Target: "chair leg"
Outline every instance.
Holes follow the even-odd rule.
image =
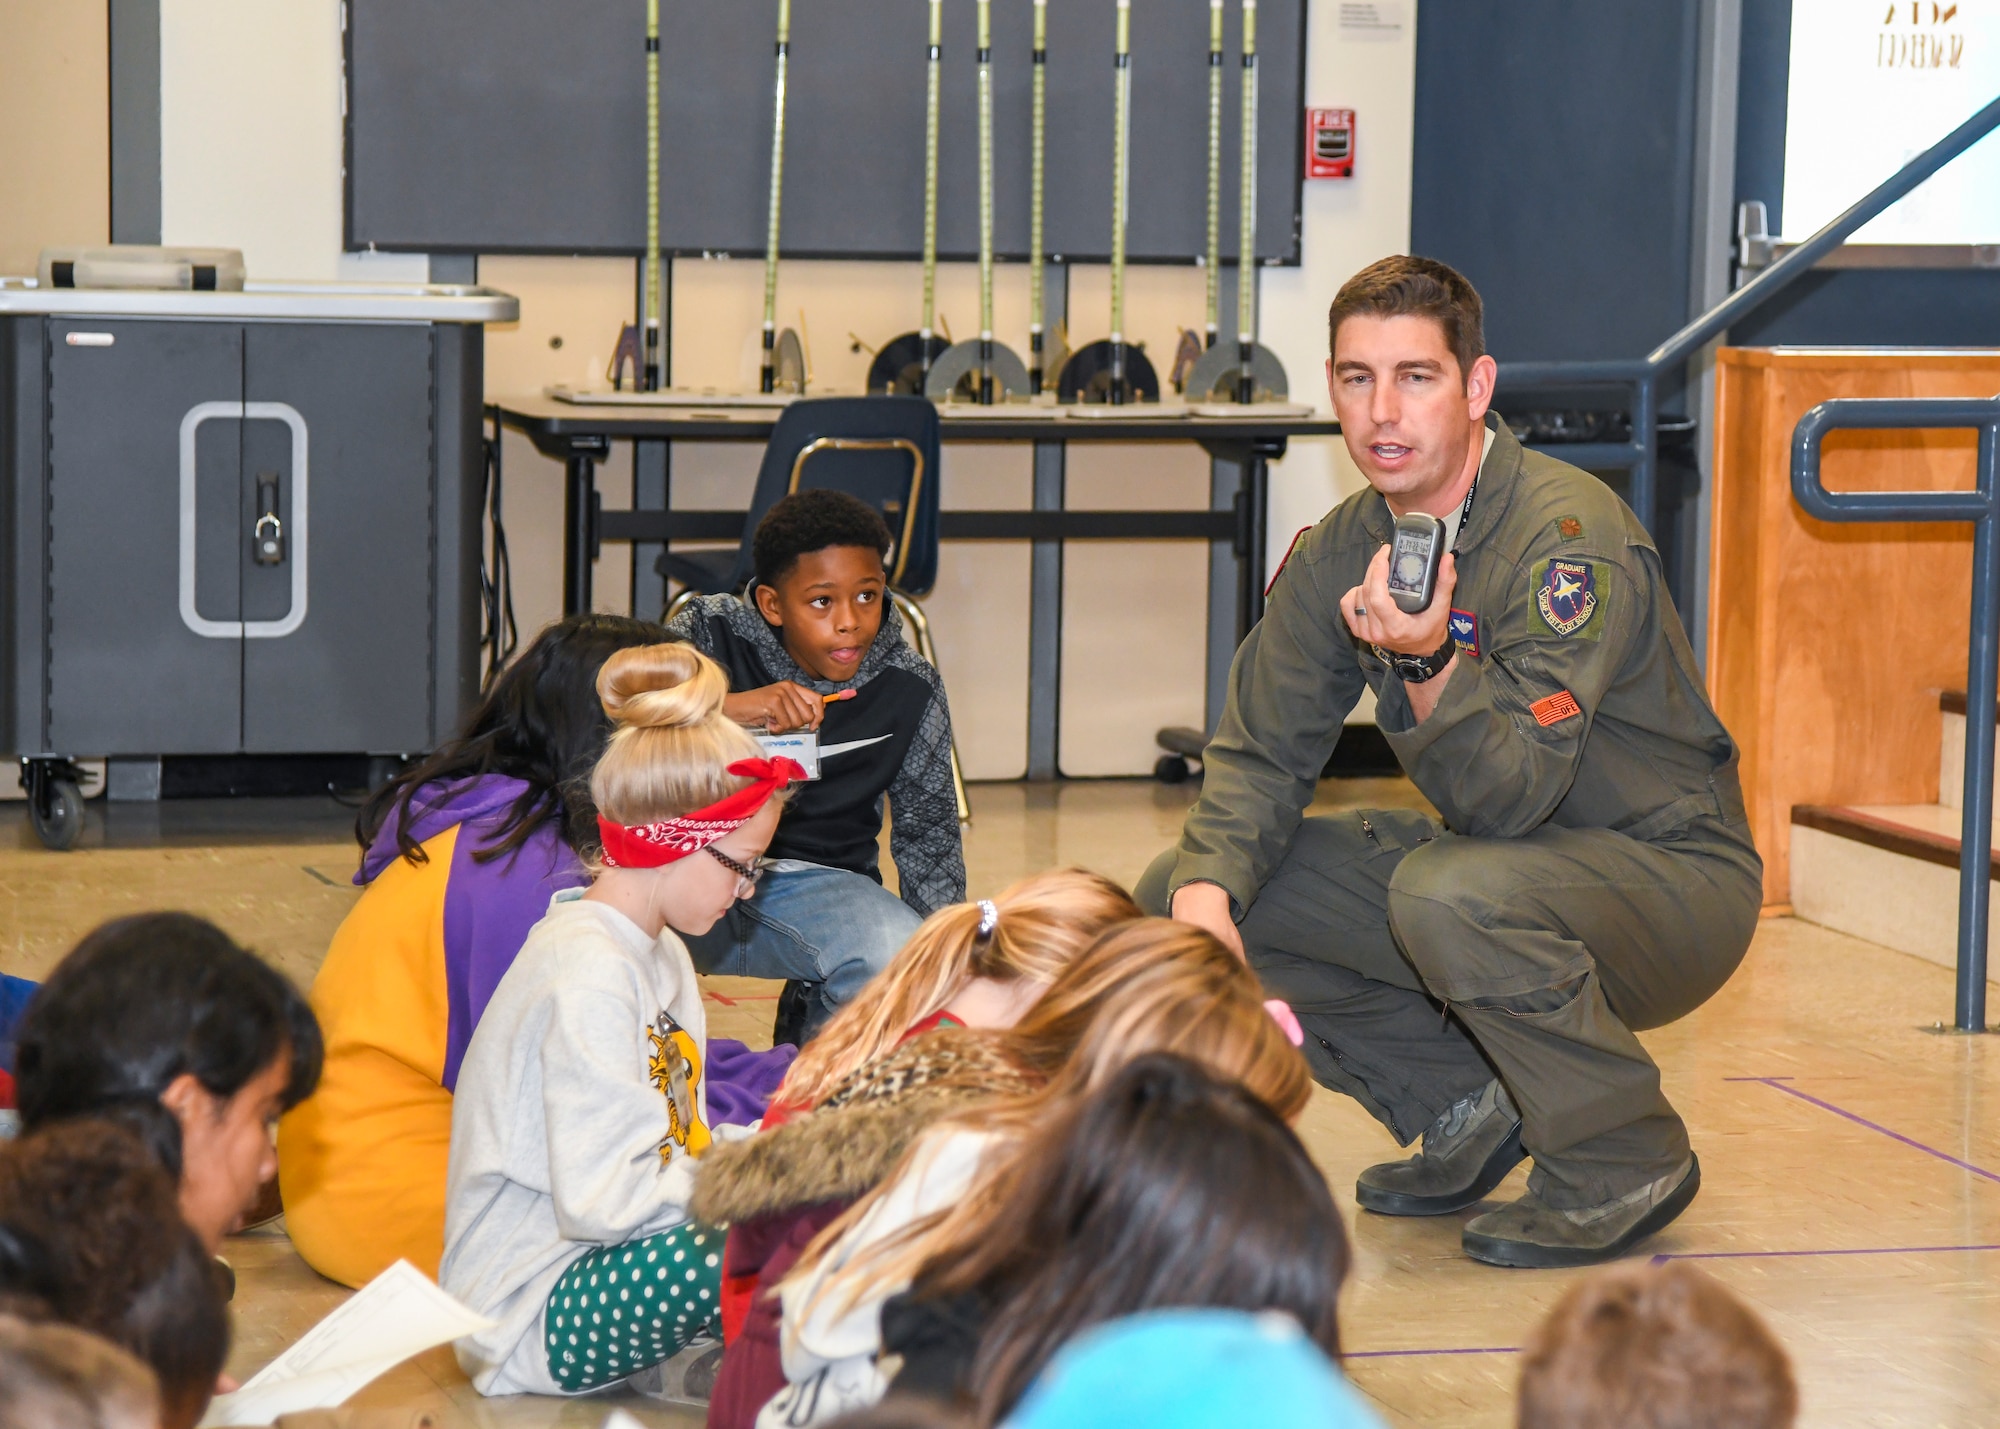
[[[893,605],[902,616],[914,636],[918,653],[936,669],[938,662],[927,619],[916,601],[907,595],[892,588],[889,593]],[[958,817],[962,826],[969,826],[972,818],[954,735],[950,751],[950,762]]]

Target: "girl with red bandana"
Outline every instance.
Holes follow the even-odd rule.
[[[696,972],[682,938],[705,932],[755,887],[786,788],[804,772],[789,759],[764,760],[752,735],[722,714],[727,678],[714,662],[683,644],[622,649],[603,664],[596,688],[616,731],[590,777],[600,836],[590,887],[557,893],[493,995],[464,1056],[454,1105],[441,1284],[495,1323],[456,1344],[459,1360],[482,1394],[589,1392],[666,1360],[712,1323],[718,1310],[722,1233],[690,1220],[691,1163],[711,1142],[703,1068],[707,1037]]]

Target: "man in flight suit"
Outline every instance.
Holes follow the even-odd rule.
[[[1671,1222],[1695,1196],[1700,1172],[1686,1132],[1634,1031],[1673,1022],[1712,996],[1740,962],[1757,922],[1762,874],[1743,810],[1735,746],[1707,701],[1649,535],[1614,493],[1587,472],[1525,449],[1489,409],[1497,368],[1484,352],[1480,299],[1462,275],[1434,260],[1394,256],[1354,276],[1331,306],[1328,379],[1348,450],[1370,483],[1299,540],[1275,580],[1266,614],[1235,655],[1226,710],[1204,756],[1205,784],[1177,848],[1157,859],[1139,886],[1141,904],[1213,930],[1295,1007],[1317,1078],[1357,1099],[1406,1146],[1421,1133],[1421,1154],[1362,1172],[1356,1201],[1379,1214],[1440,1215],[1475,1206],[1527,1155],[1534,1161],[1526,1195],[1463,1226],[1467,1254],[1503,1266],[1572,1266],[1613,1258]],[[1377,725],[1439,818],[1403,809],[1302,818],[1342,727],[1365,687],[1375,691]],[[1416,511],[1442,519],[1447,550],[1429,607],[1405,614],[1386,587],[1392,520]]]

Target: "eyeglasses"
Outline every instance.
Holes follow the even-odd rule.
[[[724,853],[711,843],[703,849],[738,877],[734,895],[739,899],[746,899],[752,896],[756,886],[766,870],[766,866],[761,859],[752,864],[745,864]]]

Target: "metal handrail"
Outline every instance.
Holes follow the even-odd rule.
[[[1961,841],[1955,1027],[1962,1032],[1985,1032],[1986,967],[1989,923],[1996,714],[2000,698],[2000,546],[1994,528],[2000,509],[2000,480],[1996,480],[1996,458],[2000,458],[2000,396],[1993,399],[1835,399],[1812,407],[1798,422],[1793,437],[1791,481],[1794,498],[1814,518],[1830,522],[1971,522],[1974,528],[1971,620],[1966,692],[1966,736]],[[1973,430],[1979,433],[1977,483],[1972,491],[1829,492],[1820,481],[1821,444],[1828,431],[1841,430]]]
[[[2000,96],[1981,109],[1783,257],[1657,346],[1644,359],[1621,359],[1508,363],[1500,365],[1500,385],[1510,388],[1615,385],[1631,387],[1632,437],[1622,449],[1593,448],[1594,465],[1629,467],[1628,503],[1650,531],[1657,520],[1658,387],[1663,376],[1716,336],[1762,306],[1809,271],[1818,260],[2000,125]]]

